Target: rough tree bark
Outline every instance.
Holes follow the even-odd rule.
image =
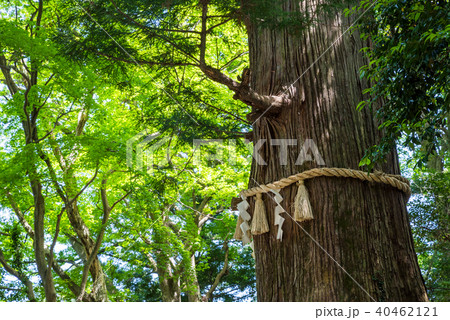
[[[273,214],[269,214],[270,232],[254,237],[255,247],[258,301],[372,301],[426,301],[427,297],[415,254],[406,208],[406,196],[399,191],[381,184],[371,184],[354,179],[321,177],[306,181],[315,220],[298,225],[284,213],[283,240],[277,241]],[[288,148],[287,165],[280,165],[280,150],[267,143],[259,150],[267,165],[253,163],[249,187],[271,182],[317,166],[315,162],[306,162],[302,165],[295,164],[303,142],[311,138],[317,146],[327,166],[356,169],[367,148],[380,140],[380,134],[372,113],[366,109],[359,113],[354,107],[363,99],[362,91],[368,86],[359,76],[359,68],[367,63],[359,50],[367,45],[356,33],[342,35],[354,18],[346,18],[340,14],[321,21],[297,36],[289,31],[261,29],[247,22],[249,41],[251,78],[250,88],[259,94],[269,96],[278,95],[305,73],[289,90],[290,105],[280,108],[280,114],[265,113],[254,125],[254,139],[296,139],[299,145]],[[285,11],[299,10],[312,12],[321,1],[314,0],[300,1],[282,0]],[[385,173],[400,174],[397,155],[393,151],[382,166],[377,168]],[[282,190],[284,208],[293,216],[293,205],[296,189],[295,184]],[[274,213],[275,203],[269,195],[263,195],[269,213]],[[359,284],[354,281],[320,248],[319,243]],[[253,106],[252,118],[257,118],[261,111]],[[320,57],[335,40],[335,46]]]

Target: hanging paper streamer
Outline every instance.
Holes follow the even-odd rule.
[[[281,213],[286,212],[281,205],[281,203],[283,199],[279,192],[281,190],[279,189],[271,189],[271,190],[275,195],[274,199],[277,204],[275,208],[275,214],[274,225],[278,225],[277,240],[282,240],[283,233],[282,226],[285,220],[284,218],[280,216]]]
[[[245,196],[241,195],[241,197],[243,201],[238,204],[237,207],[239,214],[242,218],[244,221],[241,223],[240,228],[242,231],[242,241],[244,245],[245,245],[251,242],[251,240],[249,236],[249,233],[250,227],[248,223],[250,221],[251,217],[247,210],[249,208],[249,204],[247,201]]]

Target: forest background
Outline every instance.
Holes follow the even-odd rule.
[[[44,1],[0,0],[0,117],[0,301],[256,301],[256,282],[252,250],[233,239],[237,216],[230,202],[248,184],[253,146],[247,140],[252,123],[246,116],[252,108],[233,98],[226,86],[211,81],[188,60],[181,59],[178,50],[186,56],[195,56],[200,49],[191,44],[193,38],[199,37],[201,9],[196,1]],[[322,14],[362,15],[357,25],[363,37],[371,37],[373,48],[364,50],[371,62],[361,70],[361,76],[373,84],[364,100],[354,108],[369,108],[376,99],[383,98],[385,103],[376,113],[386,137],[380,144],[369,149],[360,164],[368,167],[382,160],[396,142],[403,174],[411,180],[412,193],[408,208],[417,256],[430,301],[450,301],[449,241],[450,190],[449,155],[449,48],[448,1],[402,1],[380,0],[375,3],[364,1],[352,5],[345,1],[332,1]],[[211,24],[208,33],[208,46],[203,49],[210,63],[230,77],[243,82],[249,62],[246,31],[241,22],[239,2],[209,1]],[[274,15],[283,16],[281,11],[261,5],[251,14],[268,22],[266,28],[285,28],[294,26],[290,16],[271,20]],[[133,32],[125,11],[148,19],[148,33]]]

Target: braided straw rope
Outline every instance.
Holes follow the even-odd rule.
[[[269,192],[273,189],[281,189],[295,182],[322,176],[333,177],[338,177],[355,178],[364,181],[383,183],[389,185],[402,191],[410,196],[411,192],[408,179],[405,178],[399,175],[387,174],[377,171],[369,175],[368,173],[363,171],[343,168],[316,168],[314,169],[308,170],[268,184],[255,187],[241,191],[240,195],[242,196],[249,197],[261,193]]]

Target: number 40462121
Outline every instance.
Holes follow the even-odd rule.
[[[437,313],[436,307],[395,307],[394,308],[388,307],[380,307],[374,312],[381,316],[425,316],[423,317],[432,316],[438,316]]]

